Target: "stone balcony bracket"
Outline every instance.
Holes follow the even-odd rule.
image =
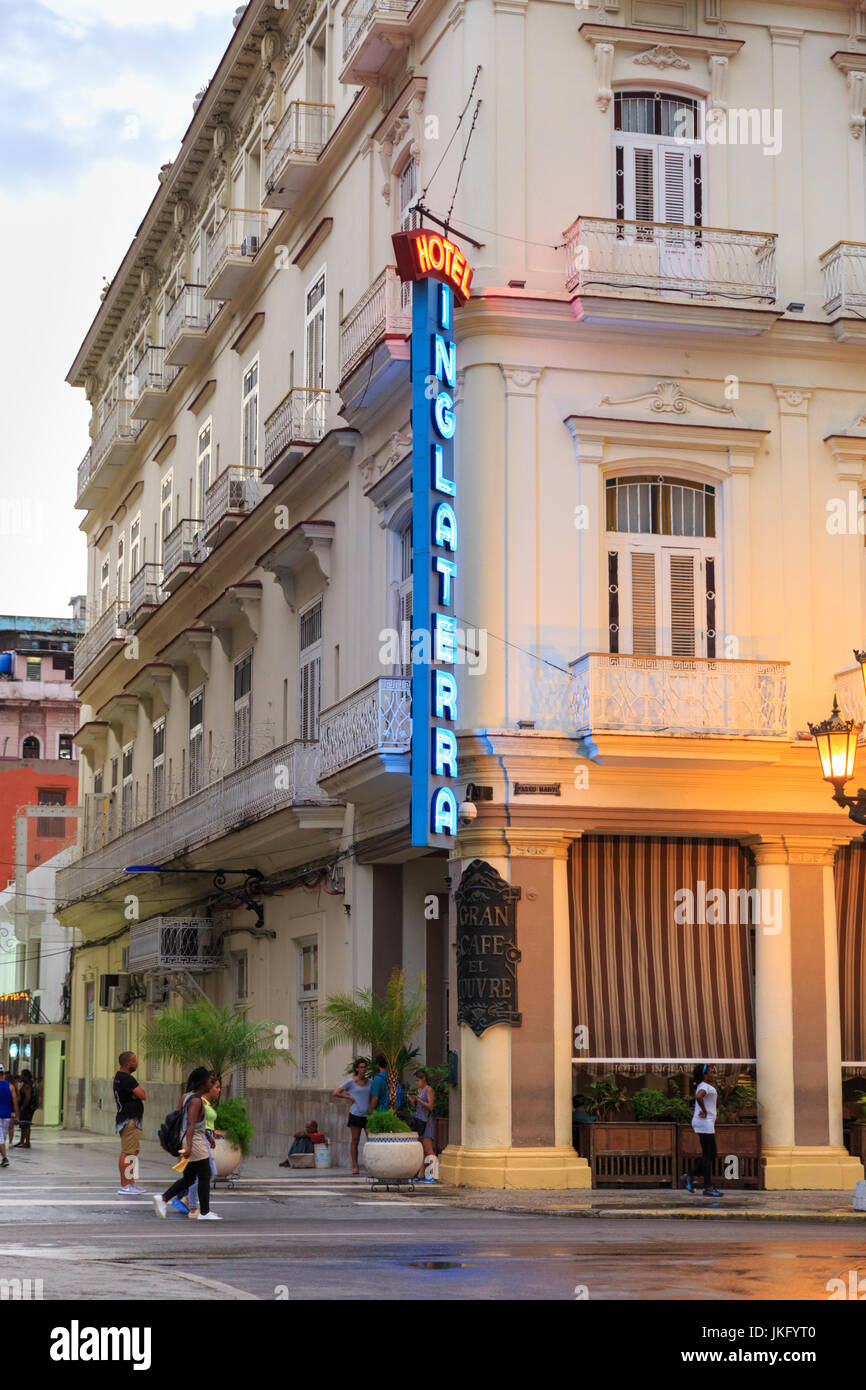
[[[229,586],[219,598],[198,616],[211,627],[227,658],[231,660],[232,654],[234,629],[245,624],[253,641],[259,635],[261,611],[262,587],[260,581],[245,581],[239,584]]]
[[[163,713],[168,707],[170,700],[172,673],[172,667],[167,663],[148,663],[143,667],[126,683],[124,690],[138,699],[145,708],[149,719],[154,713],[154,704],[161,704]]]
[[[136,730],[139,710],[139,700],[134,695],[124,692],[112,696],[97,712],[99,719],[105,722],[115,733],[121,744],[129,741],[134,735]]]
[[[328,585],[331,576],[332,548],[336,524],[330,521],[311,520],[299,523],[288,532],[258,559],[257,564],[272,574],[280,585],[287,603],[294,613],[296,603],[295,588],[296,577],[302,566],[310,560],[315,564],[323,581]]]
[[[158,653],[159,663],[169,666],[177,676],[184,688],[188,688],[191,680],[193,685],[200,683],[196,676],[206,680],[209,676],[213,632],[209,626],[198,626],[185,629],[180,633]]]

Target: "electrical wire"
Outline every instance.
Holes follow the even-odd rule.
[[[462,122],[471,102],[482,69],[482,65],[478,63],[468,98],[458,118],[453,134],[440,159],[423,189],[418,200],[418,204],[423,202],[429,189],[450,149],[459,131]]]

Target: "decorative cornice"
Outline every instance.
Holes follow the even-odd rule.
[[[654,391],[616,400],[606,396],[599,402],[600,406],[618,407],[629,404],[648,402],[648,409],[655,413],[671,413],[682,415],[690,413],[689,407],[694,406],[717,414],[734,415],[733,407],[727,406],[717,406],[686,394],[676,380],[663,380],[657,382]]]
[[[500,362],[499,366],[505,380],[505,396],[535,397],[538,383],[543,373],[544,368],[537,368],[522,366],[506,366]]]
[[[663,71],[668,68],[689,69],[690,63],[678,55],[670,45],[659,44],[632,58],[633,63],[644,66],[649,65],[656,67]]]
[[[784,415],[793,415],[804,417],[808,414],[808,404],[812,394],[810,389],[779,385],[775,385],[774,389],[779,403],[779,414]]]

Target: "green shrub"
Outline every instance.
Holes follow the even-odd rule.
[[[234,1098],[219,1104],[216,1113],[216,1129],[223,1131],[228,1142],[235,1144],[244,1156],[248,1156],[253,1132],[252,1124],[246,1114],[244,1102],[242,1098]]]
[[[681,1095],[677,1084],[671,1080],[669,1087],[669,1091],[662,1117],[666,1120],[678,1124],[690,1124],[695,1104],[686,1096]]]
[[[631,1103],[634,1115],[636,1121],[643,1122],[655,1121],[664,1118],[666,1109],[669,1102],[662,1091],[645,1087],[636,1091],[631,1098]]]
[[[382,1111],[376,1110],[369,1115],[367,1123],[367,1131],[368,1135],[411,1132],[410,1126],[402,1121],[391,1109]]]

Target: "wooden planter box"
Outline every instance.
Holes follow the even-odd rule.
[[[758,1189],[763,1188],[763,1170],[761,1162],[761,1126],[753,1123],[723,1123],[716,1126],[717,1157],[713,1166],[713,1180],[722,1192],[731,1188]],[[697,1161],[701,1153],[699,1136],[688,1125],[679,1125],[677,1139],[676,1185],[681,1186],[681,1174],[687,1170],[693,1177],[698,1171]],[[726,1177],[726,1157],[735,1156],[738,1162],[738,1177]]]
[[[593,1187],[609,1186],[676,1187],[678,1174],[676,1169],[677,1149],[676,1125],[662,1122],[599,1121],[577,1128],[588,1131],[589,1153]]]

